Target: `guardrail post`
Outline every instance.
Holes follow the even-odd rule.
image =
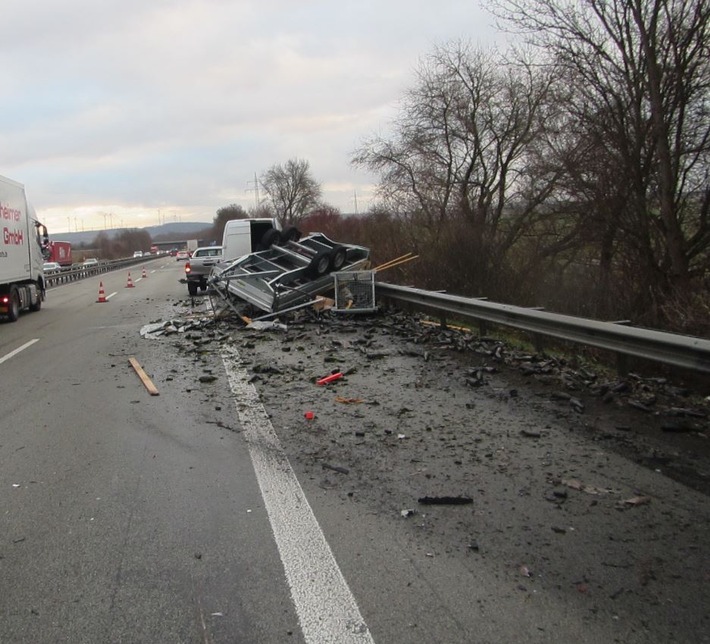
[[[544,354],[545,350],[544,336],[537,333],[533,333],[532,336],[533,345],[534,345],[536,353],[540,354]]]
[[[629,356],[625,354],[621,353],[616,353],[616,366],[617,374],[622,377],[628,376],[630,370],[629,367]]]

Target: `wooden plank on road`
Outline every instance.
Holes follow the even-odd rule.
[[[155,396],[159,395],[159,392],[153,383],[138,362],[135,357],[130,357],[129,361],[132,366],[143,383],[145,387],[151,395]]]

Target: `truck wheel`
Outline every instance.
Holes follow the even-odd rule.
[[[196,282],[192,281],[188,281],[187,283],[189,295],[193,296],[197,295],[198,290],[198,286]]]
[[[14,322],[18,320],[20,311],[20,307],[19,294],[14,286],[10,288],[9,299],[9,304],[7,317],[10,322]]]
[[[330,252],[330,261],[329,259],[330,270],[334,271],[338,271],[342,269],[346,262],[347,256],[347,252],[345,247],[341,246],[335,246]]]
[[[35,312],[40,310],[42,305],[42,297],[41,293],[37,293],[37,300],[34,304],[30,304],[29,310]]]
[[[265,250],[269,249],[273,245],[278,245],[281,241],[281,235],[279,231],[273,228],[271,228],[265,232],[261,239],[259,246],[261,250]]]
[[[294,241],[299,241],[301,237],[301,232],[298,228],[294,226],[290,226],[285,229],[281,234],[281,239],[283,243]]]
[[[308,272],[311,277],[316,278],[321,276],[327,273],[330,265],[330,250],[322,250],[315,255],[309,264],[308,268]]]

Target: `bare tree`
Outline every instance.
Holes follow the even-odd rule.
[[[223,207],[217,210],[213,220],[212,235],[215,240],[222,240],[225,226],[228,221],[236,219],[245,219],[249,216],[242,206],[235,204],[231,204],[231,205]]]
[[[308,160],[292,159],[282,165],[278,164],[273,166],[261,176],[260,182],[269,199],[275,215],[282,225],[289,224],[297,225],[311,209],[317,205],[321,196],[321,188],[319,183],[312,177]]]
[[[353,162],[380,174],[379,195],[391,210],[411,219],[418,231],[427,230],[429,243],[457,243],[459,252],[450,254],[449,260],[459,262],[449,270],[469,283],[473,289],[490,291],[493,276],[500,273],[510,249],[542,213],[541,206],[555,185],[556,173],[545,161],[540,144],[546,113],[554,107],[548,101],[552,77],[544,70],[538,69],[522,55],[507,65],[495,52],[473,49],[465,44],[457,43],[435,49],[420,67],[416,85],[406,94],[393,138],[373,138],[356,152]]]
[[[595,185],[613,198],[614,207],[604,221],[609,235],[639,279],[639,295],[645,294],[654,319],[660,317],[664,300],[675,297],[686,297],[692,290],[692,280],[709,269],[710,229],[709,213],[710,141],[710,6],[709,0],[494,0],[497,15],[527,31],[531,41],[549,54],[549,60],[563,71],[570,92],[568,104],[571,127],[582,135],[568,150],[584,141],[593,146],[595,162],[584,168],[577,166],[578,187]],[[597,210],[610,205],[597,200]]]

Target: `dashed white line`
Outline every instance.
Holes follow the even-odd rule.
[[[232,347],[224,347],[222,357],[231,389],[235,396],[238,416],[243,428],[252,461],[303,633],[305,641],[311,644],[374,644],[374,641],[299,483],[294,473],[254,386],[248,382],[248,376],[237,350]]]
[[[2,357],[0,357],[0,364],[1,364],[10,359],[19,353],[35,343],[39,341],[38,337],[37,339],[33,339],[27,342],[21,346]]]
[[[118,293],[116,292],[112,292],[112,293],[107,296],[106,295],[106,300],[108,300],[115,296]]]

